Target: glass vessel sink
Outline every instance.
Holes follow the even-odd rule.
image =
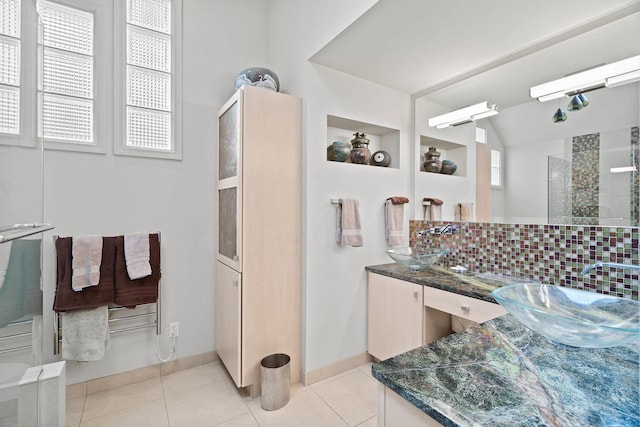
[[[564,344],[577,347],[602,348],[618,346],[640,337],[640,302],[590,292],[536,283],[520,283],[502,287],[492,291],[493,297],[513,316],[527,327],[553,341]]]
[[[386,251],[387,253],[395,262],[408,268],[412,271],[417,271],[433,265],[450,251],[447,249],[416,249],[409,247],[403,247],[401,248],[393,248]]]

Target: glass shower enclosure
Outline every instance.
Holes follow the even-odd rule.
[[[44,153],[42,140],[37,136],[38,101],[33,90],[37,85],[36,65],[39,61],[36,35],[38,23],[37,0],[4,0],[0,5],[3,9],[1,15],[0,42],[3,52],[0,70],[0,169],[0,426],[64,426],[64,361],[43,365],[43,307],[42,246],[43,233],[54,227],[43,222],[44,186],[43,180]]]
[[[565,140],[565,153],[548,157],[548,216],[549,224],[570,224],[616,226],[640,226],[640,157],[639,126],[628,128],[572,137]]]

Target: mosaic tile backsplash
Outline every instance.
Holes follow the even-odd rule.
[[[410,224],[410,245],[417,247],[449,247],[450,253],[441,261],[444,266],[460,265],[477,272],[489,272],[538,281],[555,285],[607,294],[638,301],[639,270],[601,268],[593,270],[585,276],[579,275],[583,268],[589,264],[600,262],[613,262],[640,265],[639,227],[615,227],[580,225],[550,225],[471,223],[454,223],[461,227],[455,234],[442,236],[425,233],[421,238],[417,236],[419,231],[444,224],[443,222],[412,220]]]

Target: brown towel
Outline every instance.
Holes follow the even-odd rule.
[[[115,303],[124,307],[133,308],[137,305],[157,302],[158,296],[158,287],[161,274],[160,269],[160,245],[158,233],[149,235],[149,251],[152,274],[136,280],[130,280],[127,270],[124,247],[124,236],[117,236],[116,241],[115,282]]]
[[[64,237],[57,239],[55,243],[57,258],[57,273],[56,290],[53,309],[57,311],[63,311],[94,308],[114,303],[114,279],[115,237],[103,237],[102,257],[100,267],[100,280],[97,286],[86,288],[78,292],[72,290],[72,237]]]
[[[390,197],[386,200],[390,200],[392,204],[396,204],[394,205],[401,204],[405,204],[409,202],[409,199],[405,197],[400,196],[396,196],[394,197]]]
[[[430,203],[434,205],[442,205],[443,203],[443,201],[439,199],[435,198],[423,198],[423,201],[426,202]]]

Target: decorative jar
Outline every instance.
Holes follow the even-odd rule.
[[[442,168],[442,162],[440,158],[441,153],[436,150],[436,147],[429,147],[428,153],[425,153],[425,160],[423,164],[424,170],[427,172],[439,173]]]
[[[352,148],[350,154],[350,159],[351,163],[360,164],[368,164],[371,157],[371,154],[368,145],[370,141],[366,136],[365,132],[358,132],[354,134],[355,138],[351,140]]]
[[[344,143],[340,141],[334,141],[331,145],[327,147],[327,160],[331,161],[344,162],[348,160],[350,155],[351,149],[350,145]]]

